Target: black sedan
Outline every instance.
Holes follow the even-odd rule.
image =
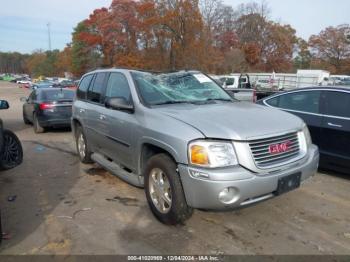
[[[0,118],[0,170],[6,170],[11,169],[21,164],[23,160],[23,152],[21,143],[16,135],[11,131],[3,128],[3,124]],[[0,100],[0,110],[8,109],[10,104],[5,100]],[[1,244],[3,233],[2,235],[1,213],[0,215],[0,244]]]
[[[347,173],[350,173],[350,88],[336,87],[312,87],[280,93],[260,100],[256,103],[267,106],[278,108],[296,115],[305,121],[309,128],[313,142],[318,145],[321,153],[320,166],[325,168]]]
[[[34,129],[35,133],[41,133],[45,131],[45,128],[52,127],[70,127],[70,120],[72,113],[72,104],[75,94],[74,90],[59,88],[47,88],[43,89],[36,89],[30,94],[28,98],[23,98],[20,100],[25,102],[23,106],[23,119],[25,124],[33,124]]]

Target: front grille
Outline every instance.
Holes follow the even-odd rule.
[[[300,152],[300,146],[299,144],[298,133],[292,133],[284,135],[249,141],[250,149],[254,160],[257,167],[262,168],[268,168],[277,165],[282,164],[298,156]],[[289,141],[289,147],[287,151],[279,153],[272,154],[270,151],[270,146],[278,144],[284,143]]]

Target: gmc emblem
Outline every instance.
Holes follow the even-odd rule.
[[[269,146],[269,153],[272,154],[276,154],[286,152],[290,150],[291,141],[287,141],[279,144],[274,144]]]

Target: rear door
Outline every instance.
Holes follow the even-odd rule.
[[[89,133],[87,119],[87,114],[86,114],[88,109],[87,96],[87,92],[92,81],[94,77],[94,74],[91,74],[87,75],[80,81],[78,89],[76,95],[76,101],[74,102],[73,113],[74,117],[78,118],[80,122],[81,122],[83,126],[85,131],[85,135],[89,137]]]
[[[95,74],[96,75],[92,83],[89,87],[87,94],[87,102],[88,106],[86,111],[87,119],[87,125],[89,130],[89,134],[90,142],[97,151],[104,153],[103,142],[107,133],[106,126],[106,120],[103,114],[104,104],[102,100],[102,94],[105,88],[107,78],[110,73],[104,72],[100,72]]]
[[[283,94],[279,96],[268,99],[264,101],[267,105],[280,108],[286,111],[296,115],[304,120],[308,127],[314,144],[320,146],[321,136],[321,129],[323,118],[322,114],[320,112],[320,103],[321,95],[322,91],[318,90],[303,90],[305,91],[300,91]]]
[[[324,118],[322,124],[322,138],[321,145],[323,153],[327,155],[329,160],[335,165],[346,168],[350,168],[350,92],[340,91],[335,90],[333,91],[326,91],[322,97],[323,100],[322,113],[324,113]]]

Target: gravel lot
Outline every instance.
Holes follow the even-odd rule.
[[[246,209],[222,213],[206,212],[197,210],[189,221],[183,226],[171,227],[160,224],[150,212],[142,189],[134,188],[95,165],[84,165],[79,162],[70,130],[51,130],[43,134],[35,134],[32,127],[24,125],[22,118],[22,107],[19,98],[28,95],[30,91],[21,89],[17,85],[0,82],[0,98],[9,100],[11,108],[0,113],[6,127],[17,133],[24,148],[24,163],[15,169],[0,174],[0,203],[4,231],[10,234],[10,239],[4,241],[0,249],[0,254],[350,254],[350,176],[330,173],[320,173],[297,190],[282,196]],[[14,202],[8,202],[8,196],[18,196]]]

